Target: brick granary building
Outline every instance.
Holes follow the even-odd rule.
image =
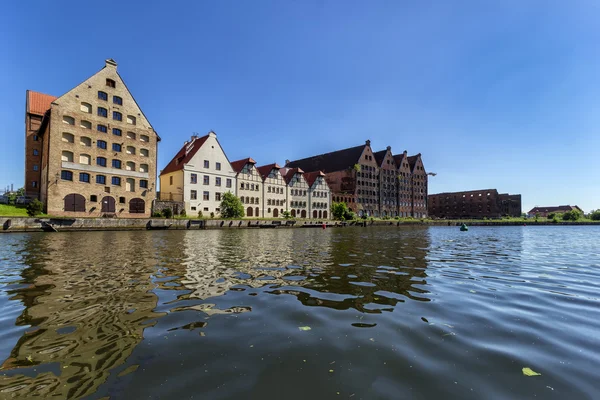
[[[441,218],[458,219],[470,218],[474,219],[487,218],[499,218],[503,216],[521,217],[521,195],[499,194],[496,189],[486,189],[484,190],[478,190],[459,192],[453,192],[434,194],[428,196],[428,208],[429,216]]]
[[[47,213],[52,215],[80,217],[149,217],[156,190],[156,168],[157,146],[160,139],[118,73],[116,61],[109,59],[101,70],[58,98],[27,90],[26,98],[25,189],[27,195],[41,200]]]
[[[394,155],[390,147],[377,152],[372,151],[370,139],[362,145],[294,161],[286,161],[286,168],[300,168],[305,172],[322,171],[331,190],[332,202],[344,202],[355,212],[360,216],[389,217],[409,217],[423,218],[427,216],[427,206],[426,208],[428,174],[426,173],[420,153],[409,157],[406,152]]]

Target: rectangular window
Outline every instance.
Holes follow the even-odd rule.
[[[122,136],[122,130],[117,128],[113,128],[112,131],[113,135],[120,136]]]
[[[89,183],[90,181],[90,174],[86,173],[80,173],[79,176],[80,183],[81,182]]]
[[[106,182],[106,177],[103,175],[96,175],[96,183],[104,185]]]
[[[33,135],[33,139],[34,141],[38,141],[39,139],[38,135]]]
[[[33,171],[38,171],[39,170],[39,166],[38,165],[34,165],[33,167]]]
[[[209,162],[208,160],[204,160],[204,168],[209,168]]]
[[[98,91],[98,99],[100,100],[104,100],[105,102],[108,98],[108,97],[107,93],[102,91]]]
[[[37,188],[37,181],[32,181],[32,186],[33,188]]]
[[[112,177],[111,180],[112,185],[120,186],[121,184],[121,178],[119,177]]]
[[[216,177],[215,180],[215,185],[217,186],[221,186],[221,177]]]
[[[226,186],[227,188],[231,188],[232,186],[232,180],[228,178],[226,181]]]
[[[112,146],[112,150],[116,152],[121,152],[121,145],[117,143],[113,143]]]
[[[147,189],[148,187],[148,181],[146,180],[140,180],[139,184],[140,188],[142,188]]]
[[[121,161],[116,159],[113,159],[112,162],[112,167],[117,169],[121,169]]]
[[[122,105],[122,98],[118,96],[113,96],[113,103],[118,105]]]
[[[209,199],[209,193],[208,191],[204,191],[203,194],[203,199],[204,201],[208,201]]]
[[[102,157],[97,157],[97,165],[99,166],[106,167],[107,163],[107,162],[106,158]]]
[[[106,86],[113,88],[117,87],[116,86],[116,82],[114,80],[110,79],[107,78],[106,81]]]
[[[221,170],[221,164],[220,162],[216,162],[216,170]]]
[[[61,179],[64,180],[72,181],[73,179],[73,175],[71,171],[63,171],[65,170],[61,171]]]
[[[204,174],[203,180],[203,184],[205,185],[209,185],[209,176],[205,175]]]
[[[170,176],[169,179],[169,184],[172,185],[173,185],[173,176]]]
[[[107,133],[107,127],[104,125],[97,125],[97,130],[100,132]]]
[[[197,184],[197,174],[193,173],[190,176],[190,183],[193,184]]]
[[[221,193],[215,193],[215,200],[217,201],[221,201]]]
[[[107,142],[102,140],[98,140],[97,143],[97,147],[101,149],[107,149]]]
[[[197,191],[195,190],[191,190],[190,195],[190,199],[192,200],[196,200],[197,198]]]
[[[113,120],[120,121],[122,121],[122,114],[120,112],[114,111],[113,112]]]
[[[36,149],[33,150],[33,155],[36,156],[38,156],[39,155],[39,151]]]
[[[107,117],[108,113],[108,111],[107,109],[102,107],[98,107],[97,112],[98,116],[105,117]]]

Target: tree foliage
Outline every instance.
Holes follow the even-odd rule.
[[[173,213],[171,209],[172,208],[164,208],[162,211],[162,215],[166,218],[171,218]]]
[[[346,203],[342,202],[333,202],[331,206],[331,211],[332,217],[336,220],[344,221],[345,220],[351,220],[355,219],[355,214],[347,207]]]
[[[29,203],[26,208],[26,212],[30,217],[34,217],[42,213],[43,209],[43,205],[42,202],[37,199],[35,199]]]
[[[223,194],[222,199],[220,206],[220,210],[222,218],[240,218],[244,217],[244,209],[240,199],[231,192],[227,192]]]
[[[596,221],[600,221],[600,209],[593,211],[590,214],[590,219]]]
[[[568,221],[575,221],[579,220],[582,216],[580,212],[577,210],[571,210],[564,213],[563,212],[562,218],[563,220]]]

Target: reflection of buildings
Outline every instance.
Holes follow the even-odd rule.
[[[112,369],[123,363],[143,337],[143,322],[161,315],[151,311],[156,307],[157,298],[150,290],[149,278],[155,271],[156,257],[154,253],[158,244],[153,242],[153,236],[136,232],[97,232],[84,235],[76,234],[31,235],[27,238],[22,251],[26,267],[20,275],[28,286],[8,292],[12,300],[20,300],[25,307],[21,315],[14,323],[18,326],[32,326],[18,341],[2,365],[4,375],[0,377],[0,386],[15,396],[32,397],[80,398],[92,394],[106,379]],[[41,368],[42,363],[51,365],[58,362],[57,371],[36,373],[31,376],[20,375],[21,369]]]

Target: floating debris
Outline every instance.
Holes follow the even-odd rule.
[[[297,328],[302,331],[307,331],[311,330],[311,327],[307,326],[304,326]]]
[[[536,372],[532,370],[532,369],[528,367],[523,367],[522,370],[523,374],[527,376],[541,376],[541,373]]]

